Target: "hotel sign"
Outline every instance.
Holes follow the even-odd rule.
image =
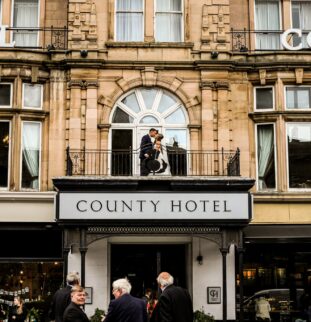
[[[60,192],[58,196],[58,220],[65,220],[147,220],[215,220],[219,221],[232,220],[247,220],[251,218],[251,201],[250,194],[246,192],[240,193],[173,193],[165,192],[142,193],[123,192],[77,193],[72,193]]]
[[[299,50],[303,48],[301,41],[298,45],[294,46],[291,45],[288,40],[292,38],[288,36],[297,34],[296,35],[301,38],[302,36],[302,30],[300,29],[293,28],[286,30],[281,36],[281,42],[283,47],[288,50]],[[311,32],[309,32],[306,39],[309,48],[310,47],[311,49]]]

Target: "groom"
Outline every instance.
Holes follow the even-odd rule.
[[[145,176],[149,175],[149,171],[150,170],[146,169],[144,160],[148,157],[148,156],[147,152],[151,149],[153,148],[153,143],[155,143],[151,140],[154,139],[158,133],[158,130],[154,128],[149,129],[149,133],[143,136],[141,140],[140,149],[140,156],[139,154],[140,162],[140,175]]]

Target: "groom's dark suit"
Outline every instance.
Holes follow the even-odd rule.
[[[80,306],[72,302],[66,307],[63,317],[63,322],[89,322],[89,320],[87,316],[84,311],[80,308]]]
[[[134,297],[129,294],[124,294],[116,299],[111,301],[109,305],[108,312],[104,322],[147,322],[147,313],[146,304],[144,300]]]

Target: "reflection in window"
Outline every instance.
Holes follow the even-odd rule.
[[[180,108],[174,112],[167,117],[165,119],[168,124],[176,124],[185,123],[186,121],[183,111]]]
[[[166,146],[173,147],[179,147],[185,149],[186,149],[187,145],[187,131],[184,129],[166,129],[165,134],[165,138],[164,136]]]
[[[289,109],[310,109],[311,87],[286,87],[286,108]]]
[[[142,88],[141,93],[143,97],[146,109],[151,109],[153,105],[157,92],[157,90],[153,89],[143,89]]]
[[[0,188],[7,188],[8,186],[9,161],[9,157],[10,131],[10,123],[7,121],[0,121]]]
[[[40,149],[40,123],[30,122],[23,122],[22,145],[22,182],[21,184],[22,188],[39,189],[39,183]]]
[[[159,112],[162,113],[168,109],[170,107],[176,103],[176,102],[173,98],[168,95],[163,93],[163,94],[160,101],[158,109]]]
[[[114,114],[112,122],[115,123],[133,123],[133,117],[132,117],[128,114],[118,107],[117,108]]]
[[[116,41],[143,41],[143,0],[117,0],[116,5]]]
[[[0,83],[0,107],[11,107],[11,84]]]
[[[149,124],[157,124],[158,122],[156,118],[152,116],[145,116],[145,117],[141,119],[140,123]]]
[[[271,87],[267,87],[259,88],[259,87],[255,89],[255,93],[256,97],[255,96],[256,102],[256,110],[271,109],[273,109],[273,88]]]
[[[274,128],[273,124],[268,124],[264,125],[257,125],[257,153],[258,175],[258,190],[274,189],[276,188],[275,171],[275,161],[274,138]]]
[[[28,108],[41,108],[42,106],[42,85],[34,84],[29,84],[25,83],[24,85],[23,83],[23,91],[24,89],[23,96],[23,107]]]
[[[136,96],[135,92],[133,92],[133,93],[123,99],[122,102],[124,104],[128,107],[133,111],[137,113],[141,110],[140,109]]]
[[[288,123],[287,126],[288,157],[288,166],[289,188],[311,188],[311,123]]]
[[[292,1],[292,6],[291,4],[292,12],[292,28],[300,29],[307,32],[303,33],[303,34],[301,38],[296,35],[293,36],[293,45],[296,46],[302,43],[303,48],[308,48],[307,39],[307,35],[309,30],[311,30],[311,22],[309,17],[311,16],[311,2],[309,1]]]

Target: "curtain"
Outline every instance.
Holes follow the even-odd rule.
[[[26,166],[28,173],[24,173],[22,170],[22,188],[26,188],[39,189],[39,163],[40,141],[40,123],[23,122],[23,134],[22,138],[23,148],[22,152],[23,162]],[[28,175],[30,176],[30,182],[28,185]]]
[[[118,0],[116,8],[116,41],[144,41],[143,32],[143,0]]]
[[[271,0],[256,0],[255,7],[255,18],[256,40],[256,49],[280,49],[280,34],[274,31],[279,31],[280,29],[279,5],[279,1]],[[260,31],[271,31],[270,33],[264,34],[260,33]]]
[[[13,26],[17,28],[23,28],[27,27],[32,28],[38,28],[38,0],[14,0],[14,11]],[[13,31],[13,37],[16,46],[29,47],[37,47],[38,45],[37,41],[38,37],[38,31],[25,31],[22,30],[18,31]]]
[[[307,32],[303,33],[302,40],[303,49],[304,48],[308,48],[307,39],[307,34],[311,29],[311,2],[305,1],[295,1],[292,5],[292,20],[293,28],[297,28]],[[300,39],[299,38],[294,36],[294,45],[298,45],[300,43]]]
[[[182,41],[182,5],[181,7],[182,1],[180,0],[157,0],[156,5],[156,31],[155,33],[156,41],[161,42],[178,42]]]
[[[274,171],[274,140],[273,125],[263,125],[257,127],[258,142],[257,146],[258,152],[258,186],[259,190],[263,190],[267,188],[275,188],[275,183],[273,187],[271,184],[267,184],[266,179],[267,174],[272,170]],[[275,182],[275,180],[272,181]]]

